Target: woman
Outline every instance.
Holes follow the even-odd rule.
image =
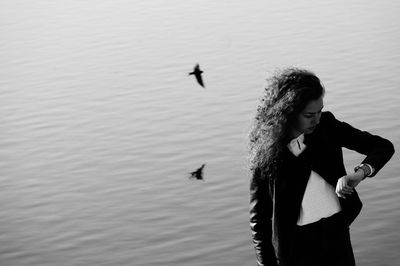
[[[270,79],[263,98],[258,108],[253,127],[250,133],[250,166],[252,177],[250,188],[250,222],[258,265],[279,265],[283,266],[302,265],[345,266],[355,264],[349,233],[349,226],[360,212],[362,205],[355,188],[365,177],[374,177],[395,152],[391,142],[383,138],[355,128],[346,123],[337,120],[331,112],[322,112],[323,106],[324,89],[319,79],[312,72],[302,69],[290,68],[279,72]],[[342,146],[365,155],[365,159],[355,169],[354,173],[347,174],[343,163]]]

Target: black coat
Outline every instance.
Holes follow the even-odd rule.
[[[305,189],[312,170],[316,172],[335,188],[338,179],[346,175],[345,167],[343,161],[342,146],[367,156],[361,163],[367,163],[375,169],[372,176],[376,175],[383,166],[393,156],[394,148],[391,142],[381,137],[354,128],[348,124],[337,120],[331,112],[323,112],[319,124],[312,133],[305,136],[306,149],[297,157],[292,154],[289,149],[285,149],[282,156],[282,166],[278,171],[278,176],[273,183],[261,178],[262,169],[254,170],[250,187],[250,225],[257,257],[258,265],[286,265],[291,252],[292,238],[297,222]],[[356,191],[345,199],[339,198],[342,210],[349,225],[353,222],[361,210],[362,204]]]

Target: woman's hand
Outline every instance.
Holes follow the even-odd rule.
[[[363,171],[358,171],[355,173],[351,174],[341,177],[338,181],[336,187],[336,193],[339,197],[346,198],[346,196],[351,194],[353,193],[353,189],[363,180],[364,176],[364,175]]]

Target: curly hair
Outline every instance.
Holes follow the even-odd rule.
[[[250,170],[254,171],[257,169],[261,170],[262,178],[270,178],[274,179],[281,160],[281,155],[284,148],[290,139],[290,125],[296,114],[301,112],[311,100],[315,100],[324,95],[324,88],[319,79],[315,74],[305,69],[293,68],[287,68],[285,69],[276,71],[271,77],[267,79],[267,85],[258,107],[249,135]]]

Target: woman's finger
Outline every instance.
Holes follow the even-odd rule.
[[[344,187],[343,186],[341,190],[343,193],[350,194],[353,192],[353,188],[349,186],[345,186]]]

